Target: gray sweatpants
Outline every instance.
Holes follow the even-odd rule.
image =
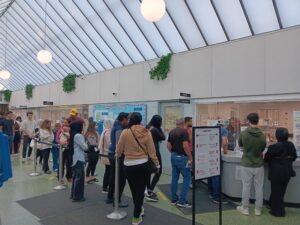
[[[264,167],[253,168],[249,167],[243,167],[242,165],[241,169],[242,187],[243,185],[242,196],[242,204],[244,208],[248,208],[249,206],[249,202],[251,190],[252,183],[254,182],[255,194],[255,206],[257,209],[261,209],[263,205],[263,193],[264,173]]]

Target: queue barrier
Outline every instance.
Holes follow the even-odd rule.
[[[34,163],[33,172],[28,175],[31,176],[38,176],[42,174],[37,172],[37,161],[36,157],[37,151],[37,143],[45,144],[54,147],[54,146],[59,147],[59,165],[58,178],[58,182],[59,184],[52,189],[57,190],[63,190],[67,188],[66,185],[63,185],[62,178],[62,174],[63,164],[62,160],[63,156],[63,150],[65,146],[51,143],[43,142],[35,138],[34,141],[33,155],[34,159]],[[107,215],[107,219],[108,218],[112,220],[119,220],[124,219],[127,215],[126,211],[121,211],[119,208],[119,159],[117,156],[115,159],[115,183],[114,204],[114,208],[113,212]],[[104,157],[108,157],[107,155],[101,154],[99,152],[99,156]]]

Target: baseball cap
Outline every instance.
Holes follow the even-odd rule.
[[[69,114],[72,116],[76,116],[78,113],[77,109],[76,108],[72,108]]]
[[[184,118],[178,118],[180,119],[176,119],[176,125],[180,125],[184,123],[185,122]]]

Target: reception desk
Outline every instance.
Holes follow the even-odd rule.
[[[229,151],[229,153],[225,155],[222,155],[223,166],[222,171],[222,192],[229,197],[236,198],[241,198],[242,194],[242,187],[241,174],[240,172],[242,152],[239,151],[235,152]],[[296,158],[298,159],[293,163],[294,170],[296,171],[297,176],[291,179],[288,186],[285,197],[285,202],[287,203],[300,204],[300,158]],[[264,192],[264,199],[268,201],[270,194],[270,183],[268,179],[268,166],[269,165],[265,164]],[[251,195],[251,199],[254,199],[254,187],[252,187]]]

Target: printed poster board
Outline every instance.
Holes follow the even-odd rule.
[[[293,114],[293,141],[297,150],[299,151],[300,149],[300,111],[294,111]]]
[[[221,142],[220,127],[194,127],[193,130],[194,150],[195,176],[195,180],[203,179],[206,178],[218,175],[220,175],[221,146]]]

